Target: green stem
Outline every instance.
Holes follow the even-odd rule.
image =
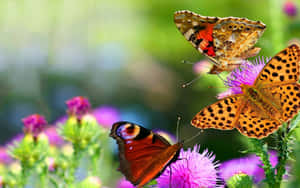
[[[89,175],[94,176],[98,176],[100,174],[99,169],[100,169],[99,166],[98,161],[99,163],[99,157],[93,156],[92,155],[91,162],[91,174]]]
[[[90,164],[91,166],[90,165],[91,173],[88,175],[94,176],[98,176],[100,175],[99,160],[101,157],[101,151],[100,146],[99,148],[95,148],[94,154],[91,156],[90,157],[90,162],[91,160]]]
[[[73,144],[73,147],[74,151],[71,163],[70,171],[69,172],[69,177],[65,180],[67,181],[67,185],[73,184],[75,180],[75,173],[77,168],[78,168],[81,157],[81,151],[80,147],[76,144]]]
[[[57,184],[56,180],[53,179],[55,178],[49,177],[49,181],[52,183],[55,188],[59,188],[60,187],[58,183]]]
[[[27,181],[30,171],[29,173],[29,169],[27,165],[26,166],[26,162],[21,162],[21,168],[22,168],[20,181],[20,185],[21,187],[25,187],[26,183],[27,185]]]
[[[268,145],[264,144],[262,140],[254,139],[250,139],[251,142],[254,148],[253,148],[255,152],[256,155],[259,156],[263,164],[262,169],[263,167],[266,177],[266,181],[269,186],[270,187],[275,188],[279,187],[275,182],[275,172],[269,160],[269,156],[267,146]]]
[[[40,179],[41,187],[44,188],[48,187],[47,183],[48,169],[48,168],[45,164],[42,168],[42,173],[40,175]]]
[[[285,173],[285,167],[288,157],[288,144],[289,140],[287,136],[285,131],[286,129],[286,124],[284,124],[282,128],[280,128],[277,132],[277,141],[278,159],[278,163],[276,166],[276,172],[277,170],[276,178],[276,182],[279,186],[281,184],[282,178]]]

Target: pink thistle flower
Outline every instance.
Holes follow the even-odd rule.
[[[97,108],[94,109],[90,114],[94,116],[96,119],[98,124],[104,127],[105,128],[110,128],[113,123],[119,121],[120,121],[120,112],[115,108],[111,106],[105,105],[106,106],[101,106]],[[67,116],[63,116],[54,122],[54,125],[63,124],[67,121],[68,117]]]
[[[223,162],[220,166],[220,177],[225,181],[226,181],[236,174],[240,174],[242,173],[252,177],[254,183],[258,184],[260,182],[264,179],[265,179],[265,175],[264,171],[261,166],[263,166],[263,164],[260,160],[260,158],[255,155],[248,155],[248,156],[227,161]],[[271,164],[273,168],[277,165],[278,161],[277,154],[275,151],[269,151],[269,159]]]
[[[100,125],[106,128],[110,128],[114,122],[116,122],[120,120],[120,112],[115,108],[111,106],[100,106],[92,111],[92,113],[95,117],[99,125]]]
[[[212,66],[212,65],[209,61],[205,60],[201,60],[203,61],[200,61],[196,63],[193,65],[193,69],[194,73],[198,74],[202,75],[200,74],[205,74],[209,72],[209,71]]]
[[[219,99],[235,94],[241,94],[242,92],[241,86],[242,84],[247,85],[253,85],[258,75],[261,71],[265,65],[265,62],[263,58],[258,58],[260,59],[256,59],[256,60],[253,64],[247,61],[241,64],[241,66],[233,70],[228,76],[224,84],[228,87],[230,88],[224,92],[220,93],[217,97]],[[266,57],[266,61],[269,61],[268,57],[267,59]]]
[[[0,147],[0,164],[9,164],[12,160],[12,159],[8,153],[7,154],[7,149],[4,147]]]
[[[42,132],[44,128],[47,124],[47,122],[44,117],[38,114],[35,114],[28,116],[22,119],[22,121],[24,125],[24,133],[27,134],[31,134],[35,137],[36,137]]]
[[[259,161],[257,157],[255,155],[251,155],[246,157],[235,159],[234,159],[224,162],[220,165],[220,177],[225,181],[226,181],[236,174],[245,174],[251,177],[254,177],[255,172],[258,166]],[[259,182],[261,179],[262,178],[259,178]]]
[[[64,142],[63,138],[57,133],[56,129],[57,128],[53,126],[51,127],[47,127],[49,128],[45,129],[44,133],[47,135],[50,145],[55,146],[61,146]]]
[[[285,1],[285,2],[283,6],[283,10],[286,15],[290,17],[295,17],[297,14],[297,7],[296,3],[290,0],[289,0]]]
[[[218,171],[215,169],[218,167],[218,163],[214,161],[215,157],[212,153],[210,153],[206,150],[200,154],[199,152],[200,146],[195,145],[192,151],[189,147],[188,151],[180,150],[179,160],[178,160],[165,169],[161,176],[157,178],[158,187],[163,188],[167,188],[171,185],[172,188],[200,188],[198,187],[212,188],[217,186],[217,175]],[[169,171],[171,167],[171,172]]]
[[[89,101],[88,99],[81,96],[77,96],[72,98],[67,101],[66,102],[68,108],[67,113],[68,111],[69,115],[74,115],[78,118],[81,119],[82,116],[90,111],[91,106]]]
[[[115,187],[119,188],[134,188],[136,187],[132,184],[130,183],[132,182],[127,181],[125,178],[121,178],[117,184],[118,185]]]

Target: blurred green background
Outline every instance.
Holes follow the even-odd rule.
[[[259,20],[267,24],[267,29],[256,45],[262,48],[259,56],[272,56],[287,45],[292,40],[297,40],[300,36],[300,21],[299,16],[289,17],[283,12],[283,0],[209,0],[154,0],[150,1],[132,0],[21,0],[0,0],[0,123],[1,127],[0,138],[2,144],[6,143],[13,136],[22,131],[21,118],[34,113],[44,114],[51,123],[65,114],[65,100],[77,95],[81,95],[89,98],[94,107],[101,105],[111,105],[120,110],[122,120],[132,121],[149,128],[159,128],[175,133],[177,116],[181,116],[180,129],[181,139],[185,139],[195,135],[198,129],[192,127],[189,123],[193,116],[204,107],[215,101],[217,93],[225,90],[221,80],[216,75],[205,75],[192,85],[186,88],[180,86],[198,76],[193,71],[193,65],[182,63],[182,60],[197,62],[205,58],[193,48],[178,31],[173,22],[173,13],[178,10],[190,10],[205,16],[216,16],[225,17],[229,16],[244,17],[254,20]],[[246,149],[242,136],[235,130],[231,131],[205,130],[200,136],[190,142],[185,146],[201,143],[202,149],[207,148],[216,154],[217,159],[221,161],[241,155],[240,151]]]

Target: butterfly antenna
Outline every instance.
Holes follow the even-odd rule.
[[[217,66],[220,66],[220,63],[215,59],[207,55],[206,56],[211,62],[213,64]]]
[[[200,75],[198,76],[192,80],[182,85],[182,88],[185,88],[193,83],[202,77],[202,75]]]
[[[195,63],[185,60],[180,61],[185,64],[195,64]]]
[[[186,143],[191,141],[200,135],[203,131],[204,130],[200,130],[199,132],[198,130],[198,133],[190,138],[184,141]]]
[[[225,87],[220,87],[208,86],[208,88],[217,88],[228,89],[228,87],[224,86]]]
[[[169,165],[170,173],[169,184],[169,188],[172,188],[172,170],[171,165]]]
[[[226,82],[225,81],[221,76],[222,75],[218,74],[217,75],[220,80],[222,80],[222,82]]]
[[[179,132],[179,127],[181,118],[179,115],[177,121],[176,134],[176,139],[178,140],[180,139],[179,135],[180,137]]]

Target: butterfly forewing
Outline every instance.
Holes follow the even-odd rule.
[[[221,60],[234,62],[235,61],[240,61],[253,56],[257,55],[261,48],[255,48],[254,46],[259,38],[263,33],[265,29],[265,25],[258,21],[252,21],[245,18],[227,17],[229,18],[220,18],[216,24],[213,31],[214,44],[216,52],[216,56]]]
[[[192,119],[191,124],[196,127],[202,129],[212,128],[226,130],[230,130],[234,128],[236,123],[237,117],[241,108],[244,106],[243,103],[241,96],[237,95],[233,96],[222,99],[213,104],[208,106],[203,109]]]
[[[282,85],[286,83],[293,83],[299,80],[299,75],[300,77],[299,71],[300,49],[299,45],[293,44],[288,47],[280,52],[271,59],[262,70],[258,76],[255,82],[255,86],[259,88],[264,87],[271,87],[273,83],[273,85]]]
[[[298,82],[300,74],[299,66],[300,56],[300,48],[297,44],[293,44],[288,47],[280,52],[272,58],[262,70],[256,80],[255,85],[262,93],[269,93],[272,95],[272,99],[280,108],[281,113],[281,117],[277,117],[282,121],[286,121],[292,118],[296,114],[297,114],[300,108],[299,102],[300,98],[299,90],[299,86]]]

